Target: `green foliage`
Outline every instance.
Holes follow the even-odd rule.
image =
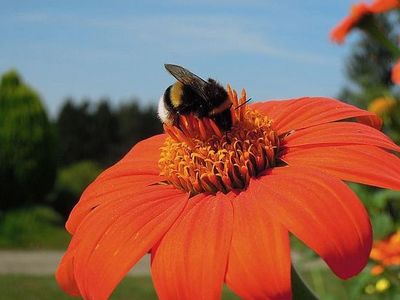
[[[116,143],[118,143],[118,121],[117,117],[111,108],[107,101],[103,100],[97,105],[97,109],[93,115],[93,131],[92,144],[93,150],[91,159],[99,162],[105,165],[111,164],[116,160],[113,156],[113,148]]]
[[[57,126],[59,134],[62,138],[60,141],[60,150],[59,157],[60,161],[63,166],[82,160],[88,159],[97,161],[103,164],[109,164],[113,145],[117,142],[117,121],[115,115],[112,111],[107,101],[103,100],[98,104],[97,109],[92,109],[87,100],[80,104],[76,104],[71,100],[67,100],[60,112],[57,122]]]
[[[118,138],[119,142],[117,146],[116,156],[120,157],[126,153],[133,145],[142,140],[149,137],[162,132],[162,125],[157,116],[156,110],[154,107],[150,106],[146,108],[140,108],[136,101],[134,101],[120,106],[116,113],[119,125]]]
[[[51,205],[65,218],[68,216],[72,208],[77,202],[84,189],[95,179],[102,169],[97,163],[90,161],[83,161],[69,165],[59,170],[56,181],[54,191],[51,197]]]
[[[373,227],[374,239],[384,239],[396,229],[394,228],[400,228],[400,192],[391,190],[379,189],[359,184],[350,183],[350,186],[357,194],[363,202],[368,211]]]
[[[51,248],[64,249],[68,245],[69,237],[65,229],[61,227],[62,221],[61,216],[56,213],[51,209],[46,207],[36,207],[32,208],[27,208],[6,212],[0,219],[0,248],[15,249],[13,248],[36,249],[53,249]]]
[[[397,269],[397,272],[391,272],[387,267],[382,274],[376,276],[376,275],[371,274],[371,267],[367,266],[364,271],[354,278],[351,282],[352,283],[349,290],[350,299],[375,299],[400,300],[400,282],[398,278],[397,278],[400,274]],[[387,287],[383,289],[379,287],[381,281],[385,281],[389,283]]]
[[[394,223],[390,216],[384,211],[380,211],[382,212],[380,213],[375,212],[370,214],[371,222],[374,229],[374,235],[375,239],[382,239],[389,235],[393,230],[394,226]]]
[[[91,137],[90,126],[91,128],[91,120],[87,117],[88,113],[89,103],[85,102],[79,106],[75,106],[73,102],[67,99],[58,117],[57,122],[58,135],[61,137],[59,145],[59,160],[62,165],[67,165],[72,162],[81,160],[87,158],[86,152],[88,152],[87,147],[87,141],[90,141]]]
[[[23,83],[17,72],[12,70],[4,74],[1,79],[0,86],[0,189],[0,210],[8,209],[30,203],[41,202],[53,184],[56,167],[55,154],[55,136],[38,94],[31,88]]]
[[[60,152],[59,157],[61,165],[65,166],[81,160],[92,160],[98,162],[104,167],[114,163],[122,157],[134,144],[143,139],[158,133],[161,133],[162,129],[161,123],[157,118],[155,108],[151,107],[143,109],[135,101],[122,105],[117,109],[113,109],[106,100],[102,100],[96,105],[90,105],[87,100],[78,105],[73,100],[68,100],[61,109],[57,122],[57,126],[59,134],[62,138],[60,140]]]
[[[366,108],[371,101],[376,98],[389,93],[393,86],[391,79],[391,71],[394,60],[391,53],[382,45],[376,42],[376,40],[368,35],[364,34],[354,46],[351,54],[346,63],[346,74],[351,83],[344,87],[340,93],[338,98],[347,102],[355,104],[361,107]],[[394,24],[395,20],[387,18],[383,15],[378,16],[374,16],[374,20],[377,25],[389,38],[395,42],[397,38],[397,34],[394,29]]]
[[[382,190],[376,192],[371,195],[370,200],[366,202],[368,210],[374,230],[374,239],[381,239],[385,238],[397,228],[400,227],[400,192],[396,191],[388,190]]]

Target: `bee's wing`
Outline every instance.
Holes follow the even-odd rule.
[[[166,64],[164,65],[166,69],[166,70],[180,82],[185,85],[187,85],[193,88],[202,98],[206,100],[207,98],[205,90],[206,90],[206,87],[209,83],[191,72],[188,70],[180,66],[171,64]]]

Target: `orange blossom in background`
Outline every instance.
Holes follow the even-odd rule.
[[[400,0],[376,0],[369,4],[368,4],[363,1],[359,3],[352,5],[350,10],[350,14],[345,18],[332,30],[330,34],[331,40],[337,43],[343,43],[347,35],[351,30],[359,25],[363,18],[371,14],[383,13],[396,8],[400,7]]]

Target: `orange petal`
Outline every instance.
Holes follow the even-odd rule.
[[[349,16],[345,18],[331,31],[330,36],[331,40],[337,43],[343,43],[347,35],[354,27],[358,25],[362,18],[371,12],[369,6],[362,2],[352,6]]]
[[[355,120],[360,123],[367,125],[379,130],[382,128],[383,122],[381,118],[374,113],[372,111],[370,115],[356,117]]]
[[[316,145],[312,146],[289,148],[281,158],[285,162],[291,166],[299,166],[304,168],[315,167],[322,171],[344,180],[397,190],[400,190],[400,159],[396,156],[382,149],[373,146],[363,145],[327,146]]]
[[[392,70],[392,76],[391,74],[392,81],[396,84],[400,84],[400,61],[397,61]]]
[[[77,286],[82,297],[86,299],[108,299],[114,288],[137,261],[155,245],[175,221],[184,208],[187,202],[188,195],[169,186],[152,186],[144,190],[141,196],[133,199],[123,198],[110,202],[95,209],[88,214],[78,227],[72,239],[70,247],[63,259],[57,271],[59,283],[67,292],[75,292]],[[74,278],[70,277],[73,272]]]
[[[159,174],[158,162],[160,154],[160,148],[165,139],[165,135],[158,135],[140,142],[134,146],[130,152],[120,161],[100,174],[96,180],[87,187],[78,203],[73,209],[65,226],[72,235],[81,221],[93,208],[105,204],[128,194],[132,197],[141,193],[141,190],[147,186],[161,181]]]
[[[141,194],[146,187],[159,181],[159,176],[138,174],[132,171],[131,176],[123,177],[110,178],[106,181],[100,182],[95,181],[83,193],[79,202],[73,209],[67,221],[66,226],[67,230],[73,235],[81,222],[93,209],[98,208],[111,202],[123,198],[135,198],[141,195]]]
[[[138,142],[123,158],[114,165],[103,172],[96,179],[96,181],[101,181],[109,178],[122,177],[131,175],[131,172],[139,173],[147,175],[158,175],[160,171],[158,166],[158,162],[160,158],[160,149],[163,145],[167,136],[166,134],[160,134]]]
[[[318,97],[307,97],[296,99],[288,100],[270,101],[252,104],[251,108],[255,109],[263,113],[272,119],[274,128],[278,131],[278,134],[282,134],[293,130],[311,127],[317,125],[336,121],[351,118],[363,116],[368,117],[361,120],[374,127],[380,126],[381,122],[379,118],[374,114],[334,99]]]
[[[137,172],[141,172],[144,174],[154,174],[158,175],[159,171],[158,162],[160,158],[160,149],[163,145],[167,136],[166,134],[159,134],[139,142],[119,161],[117,163],[100,174],[96,180],[100,180],[117,177],[128,176],[133,169]]]
[[[122,161],[132,160],[133,161],[146,161],[146,160],[155,162],[154,167],[158,170],[158,166],[157,164],[159,159],[160,153],[160,149],[163,145],[168,134],[160,134],[151,137],[147,139],[141,141],[134,145],[134,146],[122,159]]]
[[[381,132],[371,127],[361,124],[353,122],[336,122],[332,123],[323,124],[309,128],[298,130],[284,138],[284,145],[289,148],[299,146],[324,144],[331,145],[361,144],[362,145],[372,145],[393,150],[400,152],[400,147],[395,144],[385,135]]]
[[[159,299],[220,299],[227,264],[228,254],[232,233],[233,211],[230,199],[235,195],[231,194],[225,195],[207,196],[200,194],[190,199],[189,204],[179,218],[161,241],[157,249],[153,249],[152,256],[152,277]]]
[[[400,2],[397,0],[374,0],[369,6],[370,11],[374,13],[383,13],[393,9],[398,8],[400,7]]]
[[[63,256],[60,262],[55,275],[57,281],[63,291],[72,296],[79,296],[80,292],[75,280],[74,272],[74,268],[73,264],[76,251],[76,247],[70,245],[70,246],[66,252]]]
[[[337,276],[344,278],[348,278],[360,272],[367,263],[372,244],[372,231],[367,212],[355,194],[340,180],[325,174],[316,169],[295,167],[274,168],[264,176],[252,181],[248,189],[249,197],[255,198],[260,206],[290,231],[318,253],[327,263]]]
[[[226,277],[226,282],[233,291],[244,299],[291,299],[291,285],[290,274],[291,264],[289,239],[287,230],[279,223],[272,219],[262,205],[258,205],[261,197],[253,198],[246,192],[242,192],[237,198],[232,201],[234,210],[234,224],[233,233]]]

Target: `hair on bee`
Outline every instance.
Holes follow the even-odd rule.
[[[233,105],[226,90],[215,80],[210,78],[206,81],[188,70],[180,66],[171,64],[165,64],[166,69],[177,81],[166,89],[159,102],[158,109],[158,115],[163,122],[171,125],[178,126],[179,115],[185,115],[192,114],[200,118],[206,117],[212,119],[222,131],[229,131],[232,126],[232,118],[230,110]]]

